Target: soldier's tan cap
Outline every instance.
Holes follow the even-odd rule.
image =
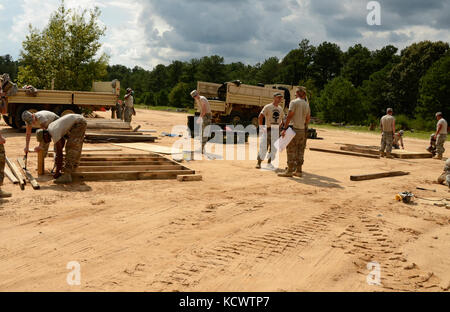
[[[277,92],[272,95],[275,97],[283,97],[283,94],[279,92]]]
[[[190,93],[191,97],[195,97],[199,95],[198,91],[196,90],[194,90]]]
[[[298,86],[296,91],[298,92],[302,92],[306,93],[307,91],[306,87],[302,86]]]

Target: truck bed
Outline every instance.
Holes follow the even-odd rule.
[[[38,90],[37,96],[31,96],[26,94],[25,90],[20,89],[16,95],[8,97],[8,104],[39,104],[64,105],[91,106],[113,107],[117,98],[115,94],[106,92],[90,92],[70,91],[48,90]]]

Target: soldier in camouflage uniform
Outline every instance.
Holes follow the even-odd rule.
[[[450,190],[450,158],[448,159],[447,159],[445,164],[444,171],[438,179],[438,183],[448,185]]]
[[[5,150],[4,145],[6,141],[0,133],[0,188],[3,184],[4,178],[4,171],[6,160]],[[3,191],[0,189],[0,198],[7,198],[12,196],[12,194],[7,192]],[[3,90],[2,89],[2,82],[0,79],[0,101],[3,100],[4,94]],[[2,112],[0,110],[0,118]]]
[[[52,140],[54,141],[56,158],[55,156],[56,169],[55,178],[55,183],[63,184],[72,182],[72,172],[78,167],[81,155],[85,132],[87,127],[87,123],[83,116],[75,114],[69,114],[50,124],[47,130],[40,129],[36,133],[37,140],[41,143],[40,147],[48,151],[48,146]],[[66,155],[63,168],[63,149],[65,145]],[[63,173],[61,176],[61,169]]]
[[[206,97],[200,95],[198,91],[194,89],[191,93],[191,97],[196,101],[200,109],[200,118],[198,118],[197,123],[201,123],[202,129],[202,153],[206,152],[205,151],[205,146],[208,141],[209,135],[205,131],[206,128],[211,125],[212,121],[212,114],[210,104]]]
[[[393,116],[393,111],[392,107],[387,109],[387,114],[381,118],[380,122],[380,126],[382,133],[381,145],[380,152],[381,157],[385,156],[388,158],[393,158],[393,156],[391,155],[393,144],[395,129],[395,119]],[[385,152],[386,149],[386,154]]]
[[[296,134],[287,147],[288,169],[283,173],[277,175],[281,177],[291,177],[293,176],[302,177],[302,168],[304,161],[304,152],[306,147],[308,127],[311,117],[310,107],[306,97],[306,88],[302,87],[299,87],[296,92],[297,98],[290,103],[288,116],[285,125],[290,125],[292,120],[292,127]],[[288,126],[285,126],[285,130],[281,133],[284,138]]]
[[[436,155],[435,159],[442,160],[444,152],[445,152],[444,144],[447,138],[448,132],[448,125],[447,121],[443,118],[443,114],[441,112],[437,112],[439,113],[436,113],[436,118],[438,121],[437,126],[437,130],[435,134],[436,142]]]

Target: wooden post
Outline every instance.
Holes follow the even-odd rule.
[[[38,154],[38,175],[44,175],[45,169],[45,160],[44,153],[41,149]]]

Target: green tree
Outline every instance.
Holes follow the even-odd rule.
[[[428,118],[432,118],[436,112],[441,111],[448,119],[450,116],[450,52],[432,65],[425,75],[422,78],[420,82],[420,99],[417,108],[418,114],[425,119]]]
[[[256,80],[261,83],[268,84],[272,84],[277,82],[277,78],[279,74],[280,68],[280,62],[278,58],[276,57],[271,57],[267,59],[266,59],[264,63],[261,65],[259,70],[257,74],[256,75]]]
[[[226,78],[226,74],[224,62],[224,58],[217,55],[213,55],[213,56],[201,58],[197,68],[197,73],[196,71],[195,77],[197,81],[202,81],[218,83],[223,83]]]
[[[347,79],[352,82],[355,87],[361,86],[364,80],[367,80],[372,73],[372,58],[370,50],[360,44],[356,44],[355,46],[351,47],[345,52],[343,57],[344,63],[342,70],[342,75]]]
[[[105,28],[97,24],[101,11],[97,8],[90,11],[84,10],[79,13],[65,8],[63,0],[58,9],[51,15],[48,25],[41,31],[34,29],[30,24],[29,33],[22,45],[18,78],[19,84],[28,84],[33,83],[36,87],[50,89],[54,78],[54,89],[67,90],[91,90],[93,80],[103,80],[107,75],[107,67],[108,57],[104,54],[96,57],[101,46],[100,39],[105,34]]]
[[[168,96],[169,105],[171,106],[178,107],[193,107],[193,101],[190,95],[190,91],[192,91],[190,88],[189,84],[182,82],[180,82],[172,89]]]
[[[393,102],[398,105],[398,112],[412,117],[415,111],[417,105],[420,79],[424,76],[433,63],[441,58],[449,49],[449,44],[441,41],[438,42],[424,41],[423,42],[415,43],[401,51],[401,61],[394,66],[389,76],[390,87],[391,91],[389,95]]]
[[[313,56],[313,64],[311,67],[312,75],[315,82],[315,86],[320,90],[323,89],[324,85],[339,75],[341,70],[342,64],[343,53],[340,48],[337,44],[326,42],[324,42],[318,46]]]
[[[362,97],[362,104],[367,110],[372,119],[376,119],[380,117],[385,114],[386,108],[391,107],[396,111],[394,103],[390,102],[388,95],[390,91],[390,85],[388,81],[388,77],[391,70],[392,70],[393,64],[389,64],[381,70],[374,73],[368,78],[370,79],[364,81],[362,87],[360,88]]]
[[[340,76],[331,81],[326,85],[319,98],[318,101],[319,116],[324,120],[328,122],[358,123],[364,121],[365,117],[365,111],[362,106],[359,92],[350,81]]]
[[[18,62],[13,60],[11,56],[9,55],[3,55],[5,56],[0,56],[0,74],[7,73],[11,76],[10,77],[14,82],[17,78],[18,70]]]
[[[315,47],[309,44],[309,40],[305,39],[299,44],[299,49],[291,50],[284,58],[281,63],[280,75],[280,79],[282,83],[293,85],[297,85],[301,80],[306,80],[309,78],[310,66],[313,60],[313,56],[315,52]]]

